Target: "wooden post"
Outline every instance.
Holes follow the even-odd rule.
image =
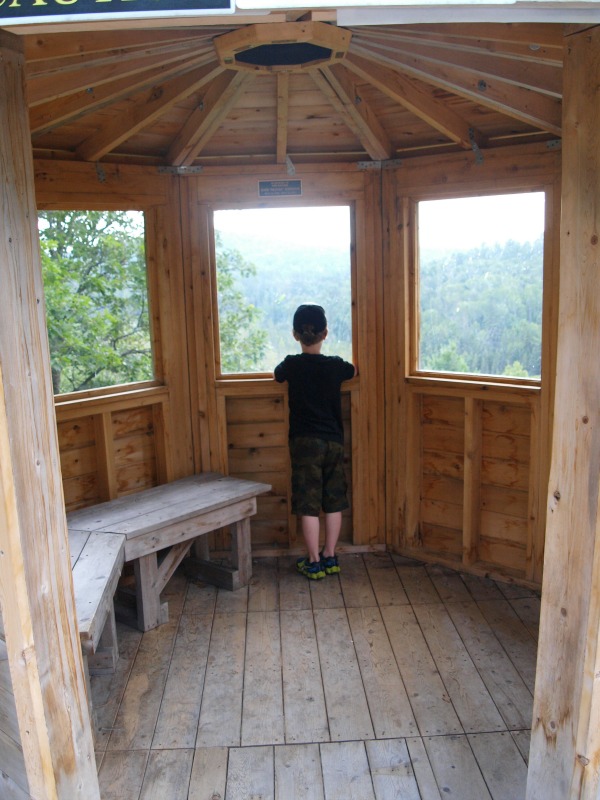
[[[562,212],[559,325],[553,443],[548,496],[548,511],[538,660],[527,796],[527,800],[590,800],[599,796],[600,786],[600,389],[600,129],[600,27],[596,27],[567,37],[564,71]]]
[[[38,800],[97,800],[99,792],[83,665],[76,620],[54,411],[37,229],[33,171],[24,83],[24,59],[19,37],[0,30],[0,188],[2,220],[0,226],[0,284],[2,291],[0,326],[0,603],[30,795]]]

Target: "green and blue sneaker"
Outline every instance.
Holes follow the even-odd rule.
[[[307,557],[302,557],[297,560],[296,565],[297,571],[309,579],[314,580],[319,580],[325,578],[326,574],[320,561],[310,562]]]
[[[325,572],[325,573],[330,575],[340,573],[340,567],[338,561],[337,555],[326,557],[321,554],[321,561],[320,559],[321,567]]]

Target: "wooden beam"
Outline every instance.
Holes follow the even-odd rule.
[[[49,132],[78,118],[83,115],[88,114],[111,103],[117,102],[136,92],[153,85],[183,71],[189,71],[210,62],[211,56],[204,55],[192,58],[185,54],[182,58],[155,66],[143,71],[80,90],[72,94],[31,107],[29,120],[32,135],[38,135]]]
[[[454,111],[448,105],[437,100],[425,91],[422,85],[392,69],[381,65],[353,53],[349,53],[344,62],[348,68],[365,80],[371,83],[380,91],[409,110],[465,149],[471,149],[474,141],[481,145],[484,137],[478,132],[473,130],[467,121]]]
[[[113,119],[77,147],[77,154],[82,160],[97,161],[120,144],[150,124],[165,113],[175,104],[197,91],[222,72],[223,68],[214,61],[195,71],[173,79],[162,85],[156,86],[135,101],[127,112]]]
[[[73,591],[67,530],[61,484],[36,219],[36,203],[25,94],[24,61],[17,36],[0,31],[0,161],[2,168],[0,274],[4,303],[0,324],[0,598],[8,656],[30,795],[38,800],[69,798],[76,800],[99,800],[98,780]]]
[[[289,73],[281,72],[277,74],[277,133],[276,156],[276,163],[281,164],[286,162],[287,152],[288,128],[289,98]]]
[[[528,800],[596,800],[600,791],[600,470],[600,368],[597,360],[600,347],[599,237],[598,214],[600,207],[600,106],[597,99],[600,80],[600,27],[571,36],[565,58],[565,90],[562,183],[561,249],[558,343],[552,455],[548,493],[548,512],[539,645],[527,793]]]
[[[483,80],[477,72],[447,65],[438,65],[418,56],[412,57],[396,52],[394,48],[369,43],[368,47],[356,45],[353,41],[351,48],[353,52],[394,68],[434,86],[442,87],[455,94],[477,102],[481,106],[495,110],[545,131],[559,135],[561,131],[561,104],[558,99],[515,86],[499,79]]]
[[[30,107],[70,95],[76,92],[99,86],[129,76],[133,76],[152,68],[178,61],[187,53],[191,58],[207,54],[198,52],[197,47],[172,46],[159,52],[141,54],[136,52],[122,58],[110,59],[105,63],[85,69],[77,69],[53,70],[28,79],[27,83],[28,93],[28,102]]]
[[[404,58],[412,58],[416,56],[424,61],[439,65],[447,65],[476,73],[480,79],[499,79],[508,83],[560,98],[562,93],[562,64],[547,64],[529,59],[524,62],[520,56],[511,56],[505,53],[499,54],[472,47],[449,46],[442,42],[419,40],[408,37],[394,37],[393,41],[365,29],[364,35],[354,38],[355,43],[364,45],[375,44],[390,45],[396,53],[402,53]]]
[[[317,70],[312,70],[311,75],[314,81],[361,143],[370,157],[374,160],[386,160],[391,158],[393,150],[388,137],[349,73],[338,65],[335,69],[327,67]]]
[[[237,100],[251,77],[248,73],[236,73],[230,70],[225,70],[210,86],[202,99],[200,104],[190,116],[171,146],[167,157],[168,163],[178,166],[191,164],[214,134]]]

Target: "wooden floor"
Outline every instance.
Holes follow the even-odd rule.
[[[170,622],[145,634],[119,625],[120,657],[117,675],[93,677],[92,691],[101,731],[96,744],[103,800],[434,800],[524,800],[535,668],[539,597],[530,591],[383,554],[342,555],[342,574],[313,583],[294,573],[292,559],[256,559],[251,587],[233,593],[175,575],[167,588]]]

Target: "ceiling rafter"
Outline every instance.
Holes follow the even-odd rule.
[[[172,144],[167,157],[170,164],[176,166],[189,166],[212,137],[223,120],[237,101],[246,84],[255,77],[248,73],[227,70],[220,74],[208,88],[199,105],[190,116],[181,131]]]
[[[374,86],[380,91],[406,108],[451,140],[457,143],[464,149],[470,149],[475,141],[480,146],[484,138],[480,132],[475,130],[466,120],[443,103],[432,97],[415,81],[389,67],[383,66],[353,53],[349,53],[344,62],[346,67]]]
[[[85,161],[97,161],[139,131],[147,127],[156,119],[178,102],[188,97],[214,79],[224,69],[214,61],[195,71],[173,79],[161,85],[154,86],[150,91],[141,93],[127,110],[117,115],[95,133],[79,145],[76,151],[79,158]]]
[[[153,67],[145,71],[83,90],[59,99],[35,106],[30,109],[30,127],[32,136],[39,136],[65,124],[75,121],[80,117],[123,99],[140,90],[153,85],[158,81],[163,81],[172,75],[179,74],[209,63],[215,58],[210,55],[202,55],[195,58],[185,56],[178,61]]]
[[[315,70],[311,70],[311,76],[317,85],[359,140],[370,157],[375,160],[386,160],[392,157],[393,149],[388,137],[377,118],[370,109],[367,102],[362,98],[354,80],[348,72],[336,64],[335,68],[325,67]]]
[[[563,58],[563,47],[557,47],[532,43],[508,42],[489,39],[464,37],[459,34],[424,32],[402,27],[401,29],[369,29],[380,38],[385,38],[391,41],[414,42],[423,42],[433,46],[439,43],[451,49],[461,50],[466,52],[487,53],[502,57],[517,59],[525,62],[540,63],[562,68]],[[356,35],[369,32],[364,27],[360,29],[350,29],[356,31]]]
[[[99,31],[86,35],[86,48],[82,50],[81,39],[72,33],[40,34],[25,38],[24,48],[27,70],[51,69],[55,60],[69,57],[82,59],[91,54],[106,52],[116,53],[125,47],[129,50],[153,48],[171,44],[183,44],[189,41],[199,42],[210,40],[214,37],[214,30],[182,30],[121,30]]]
[[[401,37],[391,43],[367,31],[353,40],[358,44],[371,43],[392,49],[394,53],[402,53],[410,57],[416,56],[436,64],[447,65],[475,72],[484,77],[494,77],[503,81],[544,93],[554,97],[560,97],[562,90],[562,70],[556,66],[540,63],[535,65],[518,59],[479,51],[451,48],[439,42],[420,43]]]
[[[137,55],[128,58],[114,59],[102,66],[92,68],[88,65],[82,68],[69,70],[59,73],[53,72],[34,77],[28,80],[28,100],[30,107],[60,98],[81,90],[86,90],[129,75],[133,76],[150,68],[180,60],[188,52],[191,57],[199,55],[195,45],[188,48],[175,47],[170,48],[168,52],[141,56]]]
[[[384,64],[392,66],[427,83],[444,88],[451,92],[476,102],[482,106],[492,109],[556,135],[560,135],[562,114],[560,101],[504,82],[495,78],[485,81],[477,73],[446,65],[436,65],[416,57],[407,57],[371,44],[368,49],[353,42],[350,47],[351,51]]]

